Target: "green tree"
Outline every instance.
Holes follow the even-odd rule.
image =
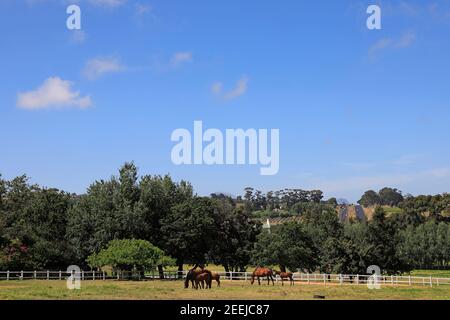
[[[261,231],[261,223],[254,220],[243,210],[235,208],[233,202],[225,199],[215,201],[214,222],[214,227],[215,237],[208,255],[208,260],[217,264],[223,265],[226,272],[233,271],[245,271],[246,266],[250,263],[252,249],[257,236]]]
[[[172,215],[174,208],[192,198],[192,187],[189,183],[182,181],[178,183],[173,182],[170,176],[144,176],[139,179],[136,165],[127,162],[119,171],[119,176],[106,181],[97,181],[90,186],[86,194],[80,197],[69,213],[70,217],[67,234],[77,254],[78,264],[83,265],[86,257],[104,248],[111,240],[133,238],[146,240],[165,250],[169,250],[163,230],[163,221]],[[162,266],[158,270],[162,273]]]
[[[450,261],[450,226],[446,223],[436,223],[436,221],[429,221],[425,223],[417,226],[409,226],[401,233],[402,239],[401,250],[408,260],[408,262],[417,268],[438,268],[447,267]]]
[[[10,257],[22,257],[26,253],[27,259],[7,259],[7,261],[14,261],[14,267],[22,269],[30,268],[41,269],[64,269],[73,258],[72,250],[65,236],[68,217],[67,213],[73,201],[73,196],[56,189],[41,188],[37,185],[29,185],[27,176],[23,175],[10,181],[1,181],[0,186],[0,220],[2,232],[1,238],[4,245],[3,251]],[[9,264],[1,268],[12,268]],[[18,261],[23,261],[22,267]],[[21,252],[21,255],[15,254]]]
[[[370,258],[369,263],[372,265],[376,265],[389,274],[397,274],[403,272],[409,271],[411,268],[404,256],[402,255],[400,250],[401,238],[394,225],[387,220],[385,212],[381,207],[376,207],[372,220],[369,223],[367,233],[367,238],[368,242],[372,247],[369,254]]]
[[[184,263],[205,264],[207,255],[210,251],[216,238],[214,219],[215,209],[214,202],[211,198],[195,197],[180,204],[174,206],[169,214],[161,219],[161,230],[165,245],[164,247],[166,252],[176,259],[180,272]]]
[[[382,188],[378,193],[381,205],[396,206],[398,206],[404,199],[402,193],[398,189],[392,188]]]
[[[264,266],[279,265],[281,271],[286,271],[286,269],[293,271],[299,270],[311,272],[315,270],[318,264],[317,255],[317,249],[311,238],[300,223],[287,223],[282,225],[274,232],[270,234],[266,232],[261,233],[255,245],[253,252],[253,262],[255,265]]]
[[[175,261],[164,254],[162,250],[156,247],[149,242],[144,240],[128,239],[123,239],[121,240],[112,240],[106,248],[95,254],[90,255],[87,259],[89,265],[94,268],[101,268],[105,266],[112,266],[115,270],[126,271],[133,271],[137,272],[142,276],[145,271],[155,270],[158,265],[173,265]]]
[[[381,200],[379,196],[375,191],[371,190],[368,191],[367,190],[358,202],[358,204],[359,204],[364,207],[368,207],[372,206],[379,205],[381,204]]]

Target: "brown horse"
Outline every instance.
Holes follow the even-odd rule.
[[[212,274],[209,270],[203,269],[198,270],[196,268],[189,270],[189,271],[186,276],[185,283],[185,288],[189,288],[189,282],[193,283],[192,284],[192,288],[197,289],[198,289],[198,284],[203,281],[207,282],[206,283],[206,289],[211,288],[212,278]],[[196,279],[200,276],[201,276],[200,279]]]
[[[275,269],[275,274],[279,276],[280,276],[282,282],[282,286],[284,286],[284,279],[289,279],[290,281],[290,285],[294,285],[293,273],[291,272],[286,272],[276,271]]]
[[[273,273],[272,269],[259,267],[257,268],[256,268],[252,275],[251,283],[253,286],[255,278],[256,277],[258,281],[259,286],[260,284],[261,286],[260,278],[263,277],[267,277],[268,285],[270,285],[270,279],[271,281],[274,286]]]
[[[207,273],[200,273],[202,274],[198,274],[195,279],[195,287],[197,290],[200,286],[201,289],[208,289],[208,283],[212,282],[211,281],[211,275]],[[206,287],[205,285],[206,282]],[[211,288],[210,286],[209,288]]]
[[[212,280],[215,280],[217,283],[217,287],[220,287],[221,284],[220,279],[220,274],[213,272],[212,275]]]
[[[217,283],[217,287],[220,287],[221,284],[220,279],[220,274],[213,272],[212,273],[212,280],[211,278],[212,282],[214,279]],[[199,280],[201,288],[203,289],[205,285],[205,281],[204,280],[202,281],[199,279],[200,275],[199,277],[198,275],[197,280]]]

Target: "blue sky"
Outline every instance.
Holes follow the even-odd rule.
[[[134,161],[142,174],[170,174],[176,179],[188,179],[200,195],[218,191],[241,194],[244,187],[251,186],[264,191],[289,187],[323,190],[327,197],[336,196],[356,201],[365,190],[391,186],[411,194],[430,194],[450,191],[450,81],[450,1],[287,1],[256,1],[82,0],[78,1],[50,0],[0,0],[0,130],[1,140],[0,173],[8,179],[26,172],[35,183],[81,193],[93,180],[109,178],[126,161]],[[192,130],[194,120],[202,120],[205,128],[253,128],[280,129],[280,172],[275,176],[259,176],[259,166],[174,166],[169,155],[174,144],[170,139],[171,132],[179,127]],[[66,29],[66,8],[69,3],[78,3],[82,12],[82,31]],[[379,4],[382,10],[382,30],[368,30],[366,8],[371,4]]]

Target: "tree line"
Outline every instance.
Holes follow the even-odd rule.
[[[232,199],[220,199],[195,195],[192,186],[186,181],[174,182],[170,176],[138,176],[137,167],[132,163],[126,163],[119,171],[119,175],[107,180],[96,181],[90,185],[85,194],[79,195],[29,184],[27,176],[21,176],[8,181],[0,179],[0,268],[4,270],[64,269],[73,263],[85,269],[89,267],[88,258],[106,248],[115,239],[134,239],[145,240],[163,251],[166,255],[171,257],[181,271],[183,264],[213,262],[224,266],[226,270],[243,270],[250,262],[252,248],[257,236],[261,231],[261,223],[253,219],[242,209],[236,207]],[[159,264],[158,269],[162,272],[163,265]]]
[[[92,183],[84,194],[79,195],[31,184],[25,175],[9,180],[0,179],[0,270],[29,270],[40,269],[63,270],[73,263],[83,268],[98,268],[109,264],[121,269],[139,266],[140,272],[156,267],[161,273],[166,266],[175,265],[181,271],[184,264],[221,264],[226,271],[244,271],[250,266],[277,266],[282,270],[336,273],[365,273],[369,265],[378,265],[386,273],[401,273],[420,267],[447,268],[450,260],[450,225],[449,220],[450,198],[448,194],[431,196],[405,197],[395,204],[401,208],[400,212],[388,213],[379,205],[370,221],[339,222],[335,199],[324,201],[322,192],[291,189],[263,194],[250,188],[245,189],[243,197],[234,198],[219,193],[206,197],[196,195],[191,184],[186,181],[174,182],[170,176],[139,175],[134,163],[126,163],[121,167],[117,176]],[[301,217],[300,221],[273,226],[269,232],[262,228],[262,222],[255,213],[259,210],[288,210]],[[401,194],[397,189],[377,193],[391,205],[395,198],[391,191]],[[126,258],[134,261],[126,263]]]

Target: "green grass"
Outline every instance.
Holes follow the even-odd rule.
[[[393,215],[391,214],[402,213],[403,211],[402,209],[398,207],[382,206],[382,207],[388,216]]]
[[[317,285],[297,284],[292,287],[286,285],[283,287],[279,284],[275,286],[251,286],[249,282],[237,281],[233,282],[227,281],[222,281],[222,287],[218,288],[214,286],[212,290],[202,290],[184,289],[183,282],[179,281],[149,281],[143,282],[95,281],[83,281],[81,290],[67,290],[65,281],[27,280],[23,281],[0,281],[0,299],[24,299],[28,300],[47,299],[81,300],[102,299],[153,300],[157,299],[172,300],[206,299],[245,300],[255,299],[260,300],[278,299],[297,300],[304,300],[313,299],[314,295],[322,295],[331,300],[372,300],[376,299],[383,300],[411,300],[415,299],[426,300],[450,300],[450,286],[431,287],[412,287],[404,286],[392,287],[386,286],[379,290],[369,290],[366,286],[346,285],[342,286],[336,285]]]
[[[429,277],[431,276],[437,278],[450,278],[450,270],[415,270],[411,272],[412,277],[413,276],[422,277]]]

